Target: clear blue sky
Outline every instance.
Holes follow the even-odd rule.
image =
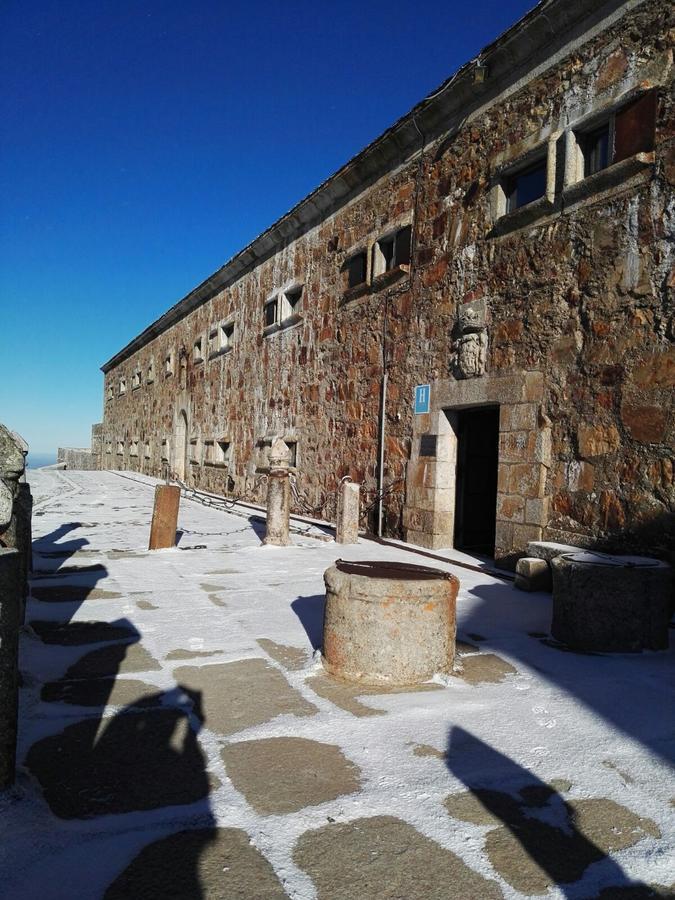
[[[100,365],[143,328],[217,268],[531,7],[534,0],[476,0],[463,4],[437,0],[365,0],[358,2],[232,2],[209,0],[3,0],[0,9],[0,420],[23,434],[35,452],[53,451],[58,445],[88,446],[90,424],[101,419],[102,395]]]

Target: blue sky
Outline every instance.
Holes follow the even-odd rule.
[[[35,452],[55,451],[57,445],[88,446],[90,424],[101,419],[102,395],[100,365],[143,328],[229,258],[531,7],[533,0],[453,4],[429,0],[326,3],[145,0],[4,0],[0,7],[0,345],[0,420],[23,434]]]

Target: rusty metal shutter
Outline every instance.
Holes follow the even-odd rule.
[[[615,119],[614,162],[618,162],[639,153],[652,151],[654,147],[654,141],[656,110],[656,92],[652,90],[644,94],[616,113]]]

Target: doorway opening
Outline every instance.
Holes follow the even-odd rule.
[[[185,482],[187,450],[187,413],[182,409],[178,417],[175,433],[175,444],[174,465],[173,465],[175,476],[181,481]]]
[[[452,417],[457,437],[457,462],[455,508],[454,546],[467,552],[494,556],[495,545],[499,434],[499,406],[490,406],[453,411]]]

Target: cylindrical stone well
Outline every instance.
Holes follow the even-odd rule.
[[[324,575],[326,598],[323,637],[324,666],[328,672],[349,680],[375,684],[407,685],[425,681],[435,674],[451,672],[454,660],[456,625],[455,611],[459,581],[455,576],[437,569],[404,563],[371,561],[349,562],[338,560]]]
[[[551,631],[553,637],[574,649],[605,652],[633,652],[645,649],[656,650],[667,649],[672,583],[672,568],[660,560],[642,557],[617,556],[583,551],[559,556],[551,561],[553,577],[553,613]]]

